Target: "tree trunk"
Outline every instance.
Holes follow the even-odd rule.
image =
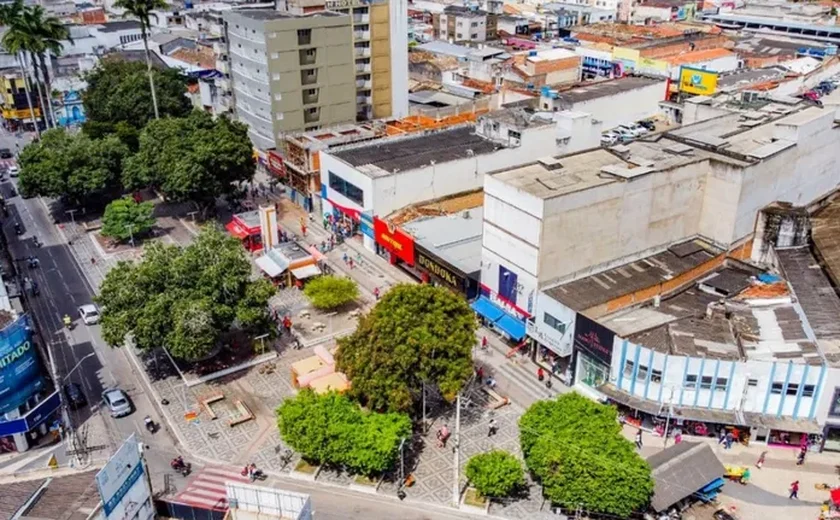
[[[28,83],[28,77],[25,70],[24,64],[24,60],[23,56],[21,52],[17,53],[20,70],[22,77],[24,81],[24,87],[30,111],[31,119],[32,119],[36,134],[40,140],[40,131],[38,127],[37,120],[35,116],[34,108],[32,103],[30,91]]]
[[[147,26],[149,22],[147,18],[146,20],[141,20],[141,34],[144,45],[146,62],[154,111],[155,119],[159,119],[159,112],[153,76],[152,64],[148,42]]]
[[[42,86],[39,77],[39,73],[35,54],[31,52],[29,54],[33,72],[33,77],[40,104],[41,115],[45,125],[45,130],[50,128],[49,120],[47,116],[47,113],[42,94]]]
[[[45,53],[42,53],[38,55],[47,98],[50,117],[52,120],[53,128],[57,128],[57,121],[52,100],[52,95],[51,82],[46,60]]]

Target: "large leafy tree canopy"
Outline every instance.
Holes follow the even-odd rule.
[[[358,296],[358,288],[353,279],[329,275],[325,275],[316,278],[308,282],[304,290],[305,294],[316,308],[328,310],[335,309],[354,301]]]
[[[141,236],[151,230],[155,222],[153,215],[154,207],[153,202],[137,202],[131,197],[126,197],[112,201],[106,206],[102,221],[101,234],[119,241],[124,241]]]
[[[88,85],[83,96],[83,101],[87,120],[95,126],[99,125],[98,135],[102,134],[102,124],[107,128],[122,122],[140,129],[155,117],[145,64],[117,59],[105,59],[85,77]],[[186,96],[186,80],[177,69],[153,70],[160,116],[184,117],[189,114],[192,108],[189,100]]]
[[[351,335],[340,340],[336,359],[338,367],[353,381],[351,394],[363,404],[375,410],[405,411],[410,409],[424,384],[437,386],[445,398],[452,400],[472,375],[471,351],[476,341],[475,332],[477,325],[474,313],[464,299],[446,289],[427,285],[403,285],[396,286],[387,293],[368,314],[361,318],[357,330]]]
[[[470,482],[483,497],[506,497],[525,485],[524,472],[520,461],[510,453],[500,450],[491,450],[491,451],[473,456],[467,463],[465,473]]]
[[[247,133],[247,127],[241,123],[232,121],[225,117],[214,118],[205,112],[195,111],[185,118],[171,118],[152,121],[144,129],[140,135],[138,152],[127,162],[124,179],[128,188],[135,189],[152,186],[160,190],[171,200],[195,202],[205,210],[213,206],[218,197],[236,192],[237,188],[233,183],[250,181],[255,173],[255,163],[252,146]]]
[[[365,475],[381,473],[392,467],[396,460],[401,439],[411,436],[411,420],[407,415],[398,413],[381,414],[362,410],[359,406],[343,395],[334,392],[319,396],[309,389],[305,389],[294,398],[285,400],[277,410],[278,429],[284,441],[309,461],[347,466],[351,471]]]
[[[116,137],[107,137],[103,139],[91,139],[83,134],[72,134],[62,129],[54,129],[43,133],[41,141],[28,144],[21,153],[19,162],[21,167],[19,186],[23,196],[43,196],[63,199],[72,205],[96,205],[120,195],[122,191],[121,175],[124,161],[129,153],[127,148]]]
[[[121,345],[129,333],[138,348],[145,350],[165,346],[173,356],[189,360],[202,358],[211,352],[223,333],[236,323],[244,327],[262,326],[269,323],[267,301],[275,289],[266,280],[250,281],[251,268],[239,242],[214,227],[205,227],[193,243],[184,249],[154,243],[145,249],[143,260],[138,263],[121,262],[105,276],[97,301],[103,307],[102,330],[104,339],[111,345]]]
[[[575,393],[568,393],[548,401],[539,401],[532,405],[520,419],[520,443],[529,469],[541,480],[546,497],[555,503],[571,508],[581,506],[586,510],[625,517],[646,505],[654,489],[649,466],[635,451],[631,442],[622,437],[615,408],[597,403]]]

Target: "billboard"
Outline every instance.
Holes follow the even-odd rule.
[[[374,217],[374,228],[375,240],[378,244],[408,265],[414,265],[415,257],[413,237],[390,223],[377,217]]]
[[[140,451],[141,447],[133,433],[96,475],[96,482],[103,506],[103,510],[106,520],[149,520],[155,517],[151,491]]]
[[[612,354],[614,338],[614,333],[610,330],[580,313],[576,316],[573,340],[574,348],[587,354],[591,357],[607,366],[611,366]]]
[[[680,70],[679,83],[679,90],[688,94],[705,95],[711,95],[715,93],[718,79],[718,74],[717,72],[682,66]]]
[[[32,327],[28,315],[23,315],[0,331],[0,414],[6,413],[19,407],[35,393],[43,389],[45,381],[41,373],[41,366],[36,347],[32,342]]]

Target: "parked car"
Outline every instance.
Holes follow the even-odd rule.
[[[87,304],[79,307],[78,310],[83,322],[87,325],[93,325],[99,323],[100,319],[100,314],[98,309],[95,305],[91,304]]]
[[[7,159],[9,158],[13,158],[13,154],[11,150],[7,148],[3,148],[1,149],[0,150],[0,158]]]
[[[112,417],[116,418],[125,416],[130,414],[133,410],[131,402],[126,394],[121,390],[117,388],[105,390],[102,395],[103,400],[109,411]]]
[[[8,168],[9,175],[12,177],[16,177],[18,176],[20,171],[19,170],[18,166],[14,165],[10,165]]]
[[[625,128],[621,127],[616,128],[611,131],[620,137],[620,141],[624,142],[631,141],[637,137],[637,135],[629,130]]]
[[[639,137],[648,133],[647,129],[639,125],[633,124],[625,124],[618,127],[626,130],[631,133],[635,137]]]
[[[638,125],[646,129],[651,132],[656,130],[656,127],[654,122],[650,120],[642,120],[637,122],[637,126]]]
[[[610,146],[615,144],[621,140],[621,138],[618,134],[611,132],[607,132],[602,134],[601,139],[601,144],[606,146]]]
[[[67,404],[71,409],[75,410],[87,405],[88,401],[81,388],[78,384],[71,382],[66,384],[63,388]]]

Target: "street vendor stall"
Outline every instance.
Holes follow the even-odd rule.
[[[266,251],[264,255],[255,259],[255,263],[263,272],[267,276],[279,284],[289,286],[295,283],[321,274],[321,270],[317,267],[315,259],[308,250],[293,242],[283,242]]]
[[[248,251],[253,252],[259,251],[263,248],[262,244],[259,212],[255,210],[236,214],[232,218],[232,219],[225,227],[230,234],[241,241],[243,245]]]

